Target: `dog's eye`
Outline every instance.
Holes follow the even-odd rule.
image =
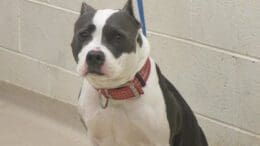
[[[80,32],[79,35],[79,39],[80,41],[84,41],[90,39],[91,35],[89,31],[87,30]]]
[[[122,35],[118,33],[117,33],[115,37],[115,39],[119,41],[120,39],[121,41]]]
[[[91,37],[91,33],[93,33],[94,32],[96,28],[95,25],[91,24],[86,28],[86,29],[81,31],[80,33],[79,31],[79,36],[80,40],[84,41],[85,40],[89,39]]]
[[[116,42],[120,42],[124,40],[124,35],[118,32],[117,31],[114,35],[114,39]]]
[[[85,38],[89,37],[89,31],[85,30],[85,31],[79,33],[79,35],[81,38]]]

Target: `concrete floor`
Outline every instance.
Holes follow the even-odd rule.
[[[75,107],[61,103],[55,100],[50,99],[41,95],[33,93],[15,86],[13,86],[3,82],[0,82],[0,146],[75,146],[86,146],[85,136],[85,131],[81,124]]]

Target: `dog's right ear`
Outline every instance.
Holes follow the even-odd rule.
[[[81,11],[80,10],[80,15],[82,15],[87,12],[92,12],[96,10],[91,6],[86,3],[87,2],[82,2]]]

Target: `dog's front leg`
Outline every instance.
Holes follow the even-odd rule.
[[[87,137],[86,138],[86,146],[99,146],[92,137],[88,134],[88,130],[85,122],[83,118],[81,116],[80,120],[81,118],[81,123],[82,123],[86,132]]]
[[[98,144],[96,139],[92,137],[87,124],[87,121],[89,121],[95,117],[95,116],[101,108],[100,106],[100,102],[99,100],[97,91],[89,84],[87,80],[84,80],[83,83],[81,91],[79,95],[78,108],[79,113],[81,121],[85,129],[87,137],[87,143],[89,143],[85,146],[100,146],[100,144]]]

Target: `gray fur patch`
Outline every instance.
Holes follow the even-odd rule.
[[[112,53],[116,58],[120,57],[123,53],[131,53],[136,51],[136,46],[138,34],[138,30],[140,29],[140,25],[135,18],[128,13],[122,10],[116,13],[115,13],[107,20],[105,25],[103,29],[102,40],[102,44],[106,46]]]

